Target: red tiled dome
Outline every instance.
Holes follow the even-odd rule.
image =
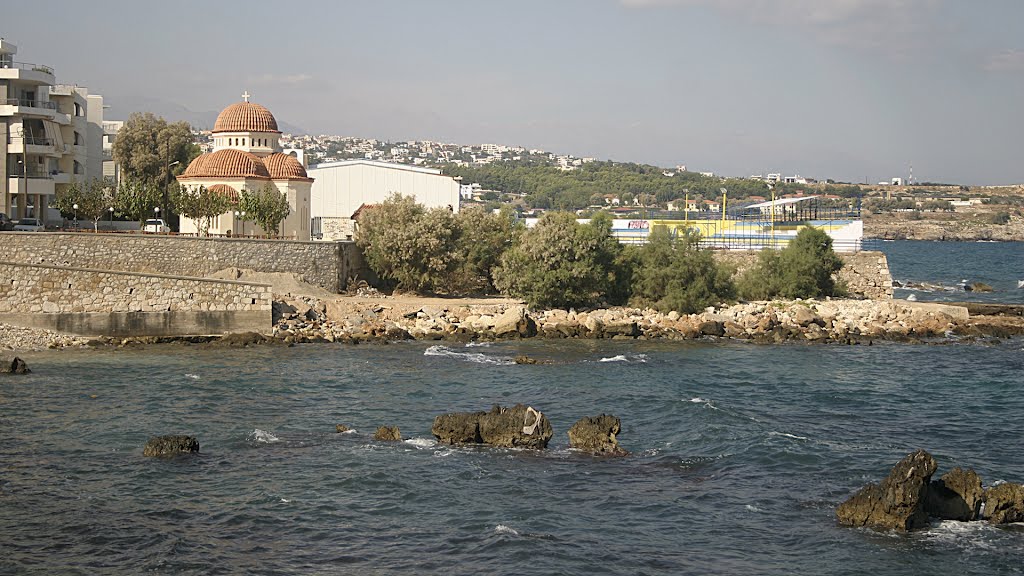
[[[270,111],[261,105],[249,102],[238,102],[227,107],[218,115],[212,133],[225,132],[272,132],[279,133],[278,126],[276,120]]]
[[[268,171],[271,178],[275,180],[282,179],[294,179],[311,180],[302,164],[293,156],[289,154],[279,153],[273,153],[262,160]]]
[[[269,179],[270,175],[262,161],[251,153],[229,148],[210,153],[203,154],[193,160],[179,178],[185,179],[192,178],[260,178]]]
[[[223,195],[227,197],[233,202],[237,202],[239,198],[239,192],[230,186],[225,184],[216,184],[208,188],[209,192]]]

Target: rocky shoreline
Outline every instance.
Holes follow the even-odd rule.
[[[1024,317],[1009,315],[972,315],[966,307],[898,300],[824,299],[741,303],[688,315],[627,307],[583,311],[554,309],[534,311],[516,301],[394,297],[379,295],[372,297],[338,297],[326,300],[310,297],[296,297],[275,301],[273,334],[223,337],[91,339],[50,332],[0,325],[0,350],[16,350],[110,345],[119,346],[173,342],[206,343],[236,347],[265,343],[292,344],[326,342],[358,343],[409,340],[466,342],[531,338],[555,339],[572,338],[626,340],[684,340],[718,338],[767,343],[798,342],[855,344],[884,340],[911,342],[1013,337],[1024,334]]]

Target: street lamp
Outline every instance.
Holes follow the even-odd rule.
[[[76,229],[78,228],[78,224],[77,211],[79,207],[77,203],[73,203],[74,217],[74,228]]]
[[[112,221],[113,216],[114,212],[114,207],[110,207],[108,208],[109,216],[109,221],[111,230],[113,230]]]

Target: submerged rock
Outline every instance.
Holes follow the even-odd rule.
[[[1024,522],[1024,485],[1009,483],[1005,483],[988,489],[985,493],[985,517],[991,524],[1005,524],[1017,522]]]
[[[836,517],[841,524],[887,530],[910,531],[928,526],[928,514],[925,506],[930,480],[937,468],[935,459],[925,450],[917,450],[897,463],[888,476],[878,484],[868,484],[837,508]]]
[[[336,427],[336,432],[339,433],[343,433],[347,432],[351,430],[350,428],[342,424],[337,424]]]
[[[524,364],[528,365],[537,364],[538,362],[537,360],[526,355],[517,355],[514,360],[516,364]]]
[[[617,436],[621,430],[621,423],[619,418],[612,415],[603,414],[598,416],[580,418],[568,431],[570,447],[597,455],[623,456],[629,453],[618,445]]]
[[[540,412],[529,406],[518,404],[510,409],[495,405],[490,412],[452,413],[436,416],[431,432],[440,443],[449,444],[486,444],[497,447],[544,449],[554,434],[549,420]]]
[[[380,441],[401,441],[402,439],[399,427],[395,426],[381,426],[376,431],[374,435],[374,439]]]
[[[16,356],[12,357],[0,357],[0,373],[21,374],[27,374],[32,372],[27,366],[27,364],[19,357]]]
[[[143,455],[149,457],[168,457],[183,453],[190,453],[199,452],[200,448],[197,438],[185,435],[168,435],[166,436],[152,437],[147,442],[144,448]]]
[[[929,487],[926,505],[928,515],[946,520],[972,521],[979,518],[984,497],[984,492],[980,476],[974,470],[967,470],[957,467],[931,483]]]

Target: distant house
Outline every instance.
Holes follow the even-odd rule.
[[[704,200],[703,204],[706,210],[713,212],[721,212],[721,205],[718,201],[712,200]]]

